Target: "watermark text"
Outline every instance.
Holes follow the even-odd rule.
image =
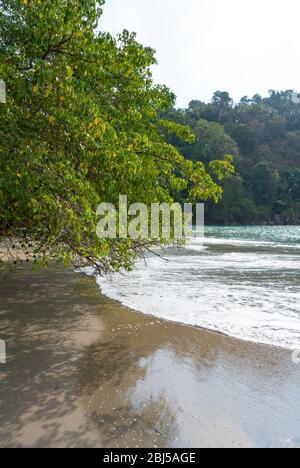
[[[3,79],[0,78],[0,104],[5,104],[6,102],[6,85]]]
[[[118,210],[112,203],[103,203],[98,206],[97,213],[101,218],[97,226],[97,234],[100,239],[128,239],[126,238],[150,240],[161,239],[171,240],[172,239],[179,240],[189,236],[195,233],[197,237],[204,237],[204,204],[194,204],[186,203],[182,206],[178,203],[169,204],[167,203],[152,203],[150,207],[142,203],[134,203],[128,206],[128,197],[122,194],[119,198],[119,203]],[[197,225],[197,232],[193,231],[193,224]]]
[[[6,364],[6,345],[5,341],[1,340],[0,341],[0,364]]]

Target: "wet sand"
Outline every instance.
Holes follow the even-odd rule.
[[[292,364],[291,351],[239,341],[203,330],[163,321],[134,312],[102,296],[94,280],[71,272],[51,270],[34,274],[27,270],[13,273],[0,282],[0,339],[5,340],[7,347],[7,364],[0,366],[0,447],[192,447],[300,447],[300,365]]]

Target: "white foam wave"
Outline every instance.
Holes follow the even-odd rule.
[[[122,275],[118,274],[108,278],[99,278],[98,282],[104,294],[135,310],[164,319],[218,331],[236,338],[294,349],[300,349],[300,313],[299,256],[289,255],[278,255],[253,252],[237,253],[225,251],[217,254],[205,250],[197,254],[169,255],[166,261],[156,258],[150,258],[147,262],[139,261],[136,270],[131,273]]]

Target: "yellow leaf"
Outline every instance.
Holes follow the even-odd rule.
[[[50,86],[48,86],[45,92],[45,96],[48,97],[49,97],[52,91],[52,87]]]
[[[128,150],[131,151],[133,150],[133,146],[131,143],[128,147]]]
[[[18,178],[21,178],[21,174],[19,173],[16,174]]]
[[[38,85],[35,85],[33,88],[33,90],[34,94],[38,94],[39,93],[39,89]]]
[[[51,125],[52,124],[55,122],[55,117],[53,116],[49,116],[48,121]]]
[[[71,80],[73,76],[73,71],[71,67],[69,66],[67,66],[67,75],[69,80]]]

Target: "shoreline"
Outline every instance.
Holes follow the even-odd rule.
[[[36,273],[24,270],[11,273],[8,278],[0,283],[0,338],[7,341],[8,360],[6,366],[0,366],[0,447],[127,447],[164,448],[300,446],[300,366],[292,365],[290,352],[284,349],[235,339],[218,333],[191,326],[166,321],[131,310],[102,295],[95,281],[85,275],[61,270],[49,270]]]
[[[267,342],[251,340],[251,339],[237,337],[218,330],[207,328],[203,326],[190,324],[178,321],[168,319],[144,312],[124,304],[119,300],[109,296],[103,292],[102,288],[97,282],[97,278],[84,273],[80,273],[86,276],[95,280],[95,283],[98,288],[103,296],[117,304],[120,308],[125,308],[139,315],[150,317],[161,321],[170,324],[176,324],[180,326],[199,330],[205,332],[218,335],[228,339],[237,341],[241,343],[254,344],[258,346],[268,347],[274,349],[280,350],[284,350],[291,353],[294,351],[298,351],[298,348],[294,347],[290,347],[277,344],[272,344]]]
[[[151,318],[156,319],[169,324],[176,324],[185,327],[195,329],[212,334],[221,336],[225,338],[237,341],[241,343],[256,344],[254,345],[260,346],[267,347],[279,350],[284,350],[290,352],[292,352],[298,349],[290,348],[278,345],[247,339],[245,339],[230,335],[220,331],[203,327],[201,326],[189,324],[182,322],[158,317],[152,314],[146,313],[123,304],[117,299],[112,298],[107,295],[103,292],[101,287],[96,283],[100,291],[103,296],[117,304],[119,307],[123,307],[139,315],[144,315]]]

